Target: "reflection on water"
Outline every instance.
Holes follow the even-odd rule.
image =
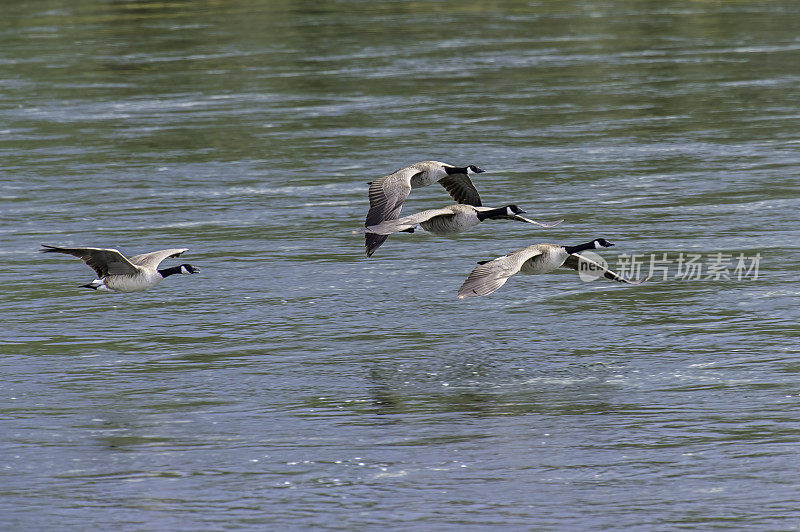
[[[0,123],[0,234],[3,376],[3,524],[9,529],[116,527],[127,528],[371,528],[397,522],[404,528],[560,528],[733,526],[782,529],[796,526],[792,465],[797,461],[797,291],[791,281],[799,263],[796,240],[798,7],[794,3],[486,2],[346,2],[37,2],[3,6]],[[351,234],[364,220],[367,180],[425,158],[485,167],[476,183],[487,204],[518,203],[534,218],[567,220],[552,230],[486,223],[451,239],[421,233],[397,235],[370,260],[363,257],[363,240]],[[601,253],[614,267],[629,254],[761,255],[759,279],[654,279],[639,287],[581,281],[573,272],[514,277],[492,297],[458,301],[455,292],[476,262],[542,241],[572,244],[603,236],[618,245]],[[117,247],[126,254],[180,246],[202,271],[144,293],[104,296],[79,289],[94,272],[76,260],[56,260],[36,253],[40,243]],[[405,212],[447,205],[449,197],[439,186],[413,192]]]

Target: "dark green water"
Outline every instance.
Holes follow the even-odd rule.
[[[800,164],[800,6],[795,2],[451,2],[283,1],[80,2],[9,2],[0,7],[0,295],[2,313],[0,423],[0,526],[3,530],[430,529],[797,529],[800,402],[798,199]],[[487,205],[519,204],[535,219],[567,221],[547,231],[496,221],[448,239],[421,233],[392,236],[371,260],[363,257],[363,239],[353,235],[367,211],[366,181],[425,158],[486,168],[475,180]],[[458,301],[455,292],[476,262],[539,242],[580,243],[601,235],[618,245],[600,253],[618,270],[636,253],[646,274],[652,258],[668,268],[640,287],[582,282],[574,272],[514,277],[493,296]],[[94,273],[75,258],[38,254],[39,243],[115,247],[131,254],[182,246],[201,275],[172,277],[148,293],[105,295],[80,288]],[[441,186],[413,191],[404,213],[449,204]],[[678,276],[678,259],[699,255],[700,275]],[[736,271],[739,258],[759,271]]]

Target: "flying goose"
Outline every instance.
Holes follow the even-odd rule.
[[[480,196],[469,178],[471,174],[485,171],[474,165],[459,167],[436,161],[423,161],[398,170],[391,174],[377,179],[369,183],[369,193],[370,207],[365,222],[365,227],[375,226],[387,220],[397,219],[403,204],[412,189],[426,186],[438,182],[446,189],[456,202],[476,206],[481,206]],[[386,240],[387,235],[368,233],[365,236],[366,257],[371,256],[378,247]]]
[[[159,264],[167,258],[178,257],[188,249],[167,249],[133,256],[129,259],[115,249],[94,248],[90,247],[72,248],[59,247],[42,244],[41,252],[48,253],[54,252],[72,255],[81,259],[97,273],[98,278],[90,283],[80,286],[103,291],[131,292],[144,290],[155,286],[165,278],[174,274],[191,274],[198,273],[199,269],[189,264],[184,264],[164,269],[158,269]]]
[[[598,263],[579,254],[581,251],[603,247],[610,247],[615,245],[602,238],[598,238],[590,242],[573,246],[563,246],[546,243],[529,246],[490,261],[481,261],[462,285],[458,293],[459,299],[475,296],[489,295],[497,290],[515,273],[532,274],[547,273],[559,267],[564,267],[580,271],[580,263],[585,262],[593,271],[602,271],[605,278],[616,281],[636,285],[644,282],[646,278],[635,281],[628,280]]]
[[[463,232],[487,219],[505,219],[528,223],[547,228],[552,228],[564,221],[562,220],[546,223],[541,223],[518,215],[527,212],[513,204],[497,208],[459,204],[455,204],[439,209],[432,209],[393,220],[387,220],[379,224],[363,228],[352,232],[382,235],[388,235],[400,232],[408,232],[413,233],[416,227],[420,226],[425,230],[437,235],[445,235]]]

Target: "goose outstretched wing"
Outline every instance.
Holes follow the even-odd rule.
[[[468,297],[489,295],[505,284],[509,277],[519,272],[523,264],[528,260],[542,254],[542,250],[535,246],[530,246],[495,259],[479,264],[470,274],[458,291],[458,298],[463,299]]]
[[[630,280],[605,267],[599,263],[577,253],[573,253],[567,257],[562,266],[563,267],[572,269],[580,272],[581,268],[580,263],[583,262],[587,264],[586,271],[601,271],[603,276],[607,279],[628,284],[635,285],[641,284],[649,278],[646,276],[638,280]]]
[[[482,206],[481,200],[478,192],[467,174],[458,173],[456,174],[451,174],[443,178],[438,181],[447,191],[456,202],[462,204],[466,204],[474,206]]]
[[[43,248],[41,251],[46,253],[50,252],[61,253],[72,255],[81,259],[96,272],[97,276],[101,279],[109,275],[129,275],[139,273],[138,267],[116,249],[94,248],[90,247],[74,248],[68,248],[46,245],[42,244]]]
[[[421,223],[438,216],[454,216],[452,208],[442,208],[438,209],[431,209],[393,220],[386,220],[376,225],[364,227],[360,232],[381,235],[389,235],[412,228]]]
[[[411,178],[420,172],[415,169],[403,169],[399,171],[372,181],[369,187],[369,194],[370,208],[365,220],[365,227],[376,226],[387,220],[397,219],[404,203],[411,190]],[[370,257],[386,239],[386,235],[366,233],[365,238],[366,256]]]
[[[535,221],[517,214],[506,215],[494,216],[490,219],[497,219],[510,220],[528,223],[536,225],[545,228],[550,228],[554,227],[558,225],[564,221],[563,219],[552,222],[541,222]],[[480,211],[484,211],[493,210],[489,207],[476,207],[476,210]]]
[[[130,262],[147,269],[154,269],[158,267],[161,262],[167,258],[174,258],[179,256],[188,250],[188,248],[173,248],[137,255],[130,258]]]

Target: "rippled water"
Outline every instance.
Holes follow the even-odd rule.
[[[33,2],[4,6],[0,24],[0,211],[2,410],[0,523],[5,530],[68,529],[433,529],[800,528],[796,471],[800,436],[798,230],[800,7],[794,2],[368,2],[344,0],[285,2]],[[391,237],[371,260],[363,257],[363,238],[350,233],[364,222],[367,181],[424,158],[485,167],[475,181],[487,205],[519,204],[538,220],[567,220],[550,231],[495,221],[448,239],[420,232]],[[475,263],[541,241],[576,244],[602,235],[618,245],[600,253],[617,269],[634,253],[670,263],[641,287],[582,282],[574,272],[514,277],[493,296],[458,301],[455,292]],[[185,260],[201,268],[201,275],[172,277],[148,293],[105,295],[80,288],[94,273],[75,258],[37,253],[39,244],[113,246],[131,254],[169,247],[189,247]],[[436,185],[412,192],[405,213],[449,204],[447,193]],[[701,278],[678,278],[677,258],[700,254]],[[710,279],[707,269],[719,252],[731,278]],[[741,256],[749,267],[758,255],[758,268],[739,280],[733,269]]]

